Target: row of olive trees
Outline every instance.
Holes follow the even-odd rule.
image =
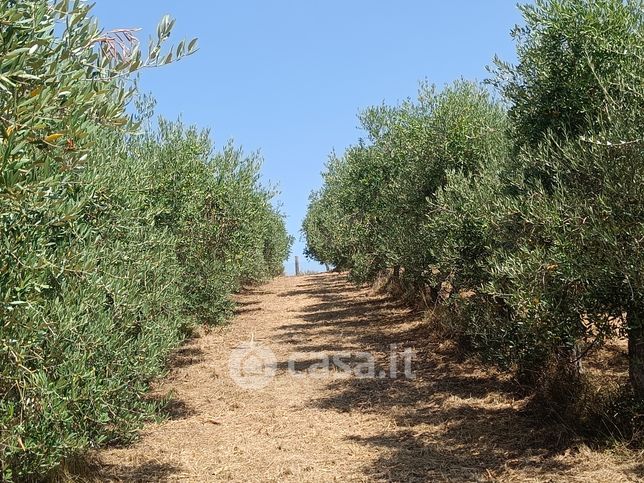
[[[328,163],[322,190],[313,194],[303,228],[310,256],[349,271],[356,280],[368,281],[385,272],[393,273],[406,287],[451,307],[458,315],[455,329],[488,359],[519,371],[522,376],[534,377],[553,359],[574,378],[584,355],[608,338],[625,335],[629,341],[631,391],[639,401],[644,400],[644,52],[644,4],[639,0],[540,0],[521,8],[526,25],[513,31],[517,44],[517,66],[496,60],[492,81],[504,98],[497,102],[483,87],[460,81],[440,91],[422,85],[418,101],[368,109],[360,119],[369,138]]]
[[[151,101],[138,102],[136,120],[127,116],[126,109],[137,93],[130,74],[143,68],[161,65],[194,52],[195,42],[181,42],[171,50],[163,47],[174,21],[163,19],[145,57],[131,31],[102,32],[91,15],[91,6],[81,2],[34,0],[0,0],[0,480],[40,479],[83,450],[108,442],[131,440],[141,422],[150,417],[157,404],[143,397],[150,381],[164,370],[165,359],[194,323],[221,321],[231,310],[230,294],[244,284],[258,282],[281,272],[291,242],[279,212],[271,204],[273,193],[259,183],[259,159],[230,146],[216,153],[206,133],[162,120],[158,128],[139,133],[137,125],[151,116]]]

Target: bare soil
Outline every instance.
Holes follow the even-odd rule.
[[[145,428],[138,443],[126,448],[110,448],[96,452],[93,481],[242,481],[247,482],[412,481],[644,481],[644,455],[621,449],[593,449],[572,438],[564,426],[550,422],[508,376],[489,370],[460,353],[451,343],[440,340],[419,313],[411,312],[385,296],[348,284],[342,274],[324,274],[300,277],[283,277],[238,296],[239,308],[232,324],[203,333],[180,348],[173,358],[171,373],[154,387],[154,396],[172,395],[168,420]],[[319,353],[370,352],[376,359],[376,375],[390,370],[390,345],[415,349],[414,378],[358,378],[338,370],[306,376],[303,371],[321,358]],[[236,347],[251,340],[271,349],[277,358],[277,373],[267,386],[256,391],[242,388],[229,375],[229,356]],[[298,351],[297,376],[288,371],[289,356]]]

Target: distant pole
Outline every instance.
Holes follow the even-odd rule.
[[[300,275],[300,265],[299,256],[295,256],[295,275],[298,276]]]

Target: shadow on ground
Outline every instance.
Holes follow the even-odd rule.
[[[368,436],[361,435],[350,438],[355,443],[370,448],[378,448],[383,457],[363,469],[369,479],[393,481],[430,481],[441,480],[472,481],[506,479],[518,475],[540,479],[554,473],[561,475],[572,468],[572,459],[560,457],[575,451],[580,442],[562,425],[544,422],[543,413],[527,393],[506,375],[484,369],[450,344],[438,339],[421,317],[384,296],[366,296],[364,291],[349,284],[339,276],[322,275],[283,295],[284,297],[304,295],[314,298],[314,302],[301,310],[298,323],[282,326],[276,338],[290,342],[296,351],[333,353],[353,346],[374,354],[378,367],[389,367],[390,346],[396,344],[399,352],[404,348],[413,348],[416,355],[412,365],[416,378],[377,378],[373,379],[345,378],[329,381],[327,395],[311,402],[314,407],[341,412],[358,411],[376,416],[373,421],[394,421],[388,427]],[[643,477],[642,471],[635,469],[632,477]]]
[[[99,474],[91,481],[104,481],[129,483],[131,482],[142,483],[165,481],[181,473],[181,468],[170,464],[150,460],[139,464],[130,466],[122,465],[101,465]]]
[[[183,346],[173,352],[169,357],[168,366],[174,368],[178,368],[190,366],[204,361],[205,356],[203,350],[192,341],[189,341]]]

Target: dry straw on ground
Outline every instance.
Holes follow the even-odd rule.
[[[299,277],[284,277],[239,296],[239,309],[233,324],[199,335],[176,352],[171,375],[157,385],[154,393],[158,396],[173,392],[169,421],[146,427],[139,442],[131,447],[106,449],[93,455],[96,465],[92,481],[263,481],[312,482],[331,481],[636,481],[644,479],[644,457],[625,450],[592,450],[566,435],[565,428],[544,421],[511,380],[459,355],[451,344],[437,340],[420,316],[410,312],[384,296],[350,286],[339,273]],[[297,378],[288,373],[286,362],[292,351],[310,352],[367,351],[374,353],[380,367],[387,367],[389,346],[395,343],[417,350],[416,379],[364,379],[341,377]],[[279,371],[270,385],[260,391],[244,391],[228,375],[228,358],[232,348],[251,339],[262,342],[276,353]]]

